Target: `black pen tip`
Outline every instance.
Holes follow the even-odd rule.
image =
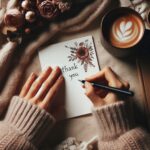
[[[77,80],[80,82],[84,84],[86,82],[83,80]]]

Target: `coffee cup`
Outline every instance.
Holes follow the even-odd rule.
[[[145,27],[144,22],[142,18],[137,12],[130,8],[124,7],[120,7],[111,10],[104,15],[102,19],[100,31],[101,41],[102,45],[104,46],[106,50],[115,56],[119,57],[123,57],[128,56],[132,54],[135,54],[136,51],[138,51],[139,46],[143,38],[145,30]]]

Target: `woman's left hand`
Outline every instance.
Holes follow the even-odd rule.
[[[19,96],[24,99],[28,100],[34,104],[38,105],[40,108],[44,109],[49,112],[52,110],[50,110],[53,100],[58,92],[63,83],[64,79],[62,75],[61,71],[59,67],[57,67],[54,69],[53,69],[50,67],[49,67],[45,70],[38,76],[34,73],[31,74],[27,80],[21,91]]]

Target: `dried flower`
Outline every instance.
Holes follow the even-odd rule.
[[[59,15],[59,9],[57,5],[57,3],[56,5],[53,1],[49,0],[45,0],[39,4],[38,7],[39,11],[41,16],[48,19],[52,19]]]
[[[67,3],[59,2],[58,5],[59,8],[62,13],[70,9],[71,5],[70,4],[66,2]]]
[[[25,15],[25,19],[29,22],[31,23],[35,21],[36,18],[35,15],[36,17],[35,13],[36,12],[31,11],[27,11]]]
[[[24,21],[24,18],[22,13],[17,9],[11,9],[7,11],[4,17],[4,22],[6,26],[12,27],[16,27],[17,28],[22,26]]]
[[[27,34],[31,33],[31,29],[29,28],[27,28],[23,31]]]
[[[21,5],[24,10],[29,10],[31,5],[31,2],[27,0],[23,0],[25,1],[22,1]]]

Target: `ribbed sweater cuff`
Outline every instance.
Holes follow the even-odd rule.
[[[129,108],[127,108],[125,102],[121,101],[119,101],[119,102],[104,106],[96,108],[93,108],[93,113],[95,117],[98,124],[98,128],[100,133],[100,138],[103,140],[107,140],[112,138],[116,138],[127,131],[133,128],[134,124],[133,119],[131,123],[131,119],[132,118],[128,117],[132,115],[127,113],[127,109],[131,109]]]
[[[53,125],[55,121],[55,119],[48,113],[43,109],[39,108],[38,106],[33,104],[28,101],[16,96],[14,96],[11,101],[9,107],[4,121],[13,127],[14,127],[22,134],[32,143],[37,146],[39,146],[44,139],[47,135],[47,134]]]

